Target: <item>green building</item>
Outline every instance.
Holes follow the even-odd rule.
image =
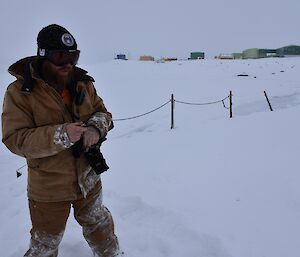
[[[232,53],[233,58],[236,59],[242,59],[243,58],[243,54],[241,53]]]
[[[276,51],[279,56],[295,56],[300,55],[300,46],[294,45],[288,45],[290,46],[281,47],[283,48],[278,48]]]
[[[190,58],[188,59],[195,60],[200,59],[204,59],[205,57],[205,53],[203,52],[191,52],[190,54]]]
[[[278,56],[277,51],[276,49],[266,49],[250,48],[252,49],[247,49],[243,51],[242,56],[243,54],[243,59],[254,59],[261,58],[272,57],[276,57]]]

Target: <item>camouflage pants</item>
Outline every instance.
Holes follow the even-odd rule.
[[[58,247],[62,239],[66,224],[70,211],[71,206],[73,206],[75,219],[82,226],[83,234],[85,238],[92,250],[95,256],[100,257],[114,257],[118,255],[119,251],[118,239],[114,233],[114,226],[111,214],[107,208],[102,205],[102,195],[100,186],[96,186],[88,195],[87,197],[75,201],[53,202],[37,202],[29,199],[29,206],[32,224],[30,246],[24,257],[57,257],[58,253]]]

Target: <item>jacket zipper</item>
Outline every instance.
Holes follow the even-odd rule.
[[[50,91],[52,91],[53,95],[57,101],[59,105],[63,108],[64,112],[67,113],[67,114],[72,122],[74,121],[72,116],[71,114],[65,105],[63,101],[61,96],[60,95],[55,89],[48,85],[47,86]],[[80,177],[78,173],[78,168],[79,164],[77,162],[80,160],[74,158],[74,162],[76,170],[77,179],[77,183],[80,189],[82,194],[83,194],[84,198],[86,197],[86,192],[83,185],[80,180]],[[74,103],[75,99],[72,99],[72,105],[71,107],[73,112],[74,108]]]
[[[46,88],[52,92],[55,97],[55,99],[62,108],[64,113],[66,113],[70,121],[72,122],[74,121],[72,116],[70,112],[65,105],[60,94],[53,88],[50,85],[46,84]],[[74,99],[72,102],[72,110],[74,109],[73,107],[74,103]]]

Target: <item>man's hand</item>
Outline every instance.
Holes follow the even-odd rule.
[[[84,133],[88,130],[87,128],[82,126],[83,123],[81,122],[76,122],[74,123],[70,123],[66,125],[66,131],[68,135],[69,139],[72,143],[79,141],[83,134]]]
[[[99,141],[100,137],[100,133],[99,132],[96,128],[92,126],[89,126],[85,128],[87,129],[83,134],[83,145],[87,148],[95,144]]]

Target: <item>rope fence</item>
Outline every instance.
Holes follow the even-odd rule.
[[[224,100],[228,99],[229,98],[229,94],[228,96],[221,100],[211,102],[203,103],[195,103],[187,102],[176,100],[175,101],[175,102],[188,105],[209,105],[218,103],[223,102],[223,107],[224,105]]]
[[[232,93],[230,90],[230,94],[224,98],[223,99],[210,102],[200,103],[187,102],[185,101],[175,100],[174,95],[175,94],[171,94],[171,99],[159,106],[151,110],[141,114],[129,117],[123,118],[113,119],[114,123],[116,121],[122,121],[134,119],[142,117],[150,114],[162,108],[170,103],[171,103],[171,129],[175,128],[174,127],[174,109],[175,103],[183,104],[188,105],[202,106],[206,105],[210,105],[215,104],[222,103],[224,108],[230,110],[230,118],[232,118]],[[230,100],[230,105],[228,108],[225,104],[225,100],[228,99]]]
[[[168,101],[160,106],[152,110],[142,114],[126,118],[117,119],[113,119],[113,121],[120,121],[129,120],[137,118],[144,116],[145,116],[160,109],[167,105],[167,104],[171,102],[171,100]]]
[[[201,106],[210,105],[221,103],[223,103],[222,104],[224,108],[229,110],[229,117],[232,118],[233,116],[233,110],[232,105],[233,107],[232,99],[232,95],[233,97],[232,91],[230,91],[228,96],[227,96],[222,99],[210,102],[204,102],[200,103],[190,102],[178,100],[175,99],[174,94],[171,94],[171,99],[159,106],[149,111],[142,114],[137,115],[130,117],[117,119],[113,119],[113,121],[122,121],[134,119],[142,117],[150,114],[164,107],[170,103],[171,103],[171,129],[175,128],[174,127],[174,115],[175,103],[187,105]],[[266,91],[263,92],[267,101],[270,111],[274,111],[271,105],[271,103],[267,95]],[[226,100],[229,99],[229,106],[228,108],[225,104],[225,100]]]

